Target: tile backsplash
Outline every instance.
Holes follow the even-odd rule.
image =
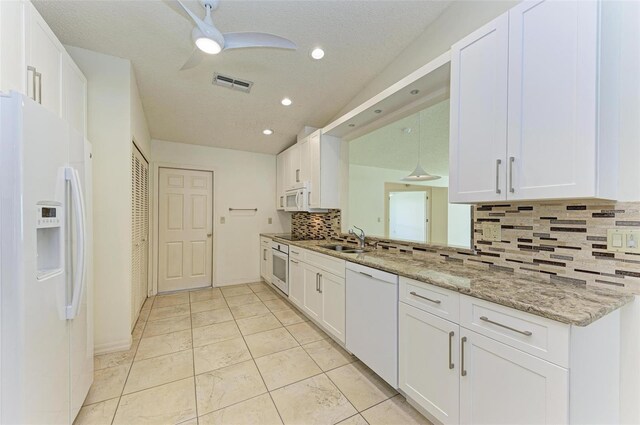
[[[444,261],[457,261],[470,266],[502,270],[506,272],[533,275],[550,281],[611,288],[623,288],[640,295],[640,254],[610,252],[606,250],[607,229],[635,227],[640,231],[640,202],[623,203],[599,200],[581,201],[556,201],[483,204],[474,206],[474,240],[475,254],[466,251],[376,238],[371,238],[379,249],[411,253],[416,256],[432,253],[439,254]],[[340,210],[331,210],[326,214],[294,213],[292,223],[292,234],[308,238],[337,238],[354,241],[349,235],[341,234],[340,219]],[[501,242],[482,241],[482,225],[485,221],[501,225]]]

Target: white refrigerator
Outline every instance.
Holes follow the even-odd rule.
[[[0,95],[0,421],[4,424],[71,424],[83,403],[93,379],[92,265],[91,198],[91,145],[84,137],[53,113],[24,95],[13,92]]]

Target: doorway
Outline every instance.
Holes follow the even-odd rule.
[[[424,243],[429,242],[428,209],[428,191],[399,191],[397,192],[389,192],[389,238],[397,240],[409,240]]]
[[[159,293],[212,286],[213,248],[213,173],[209,171],[171,168],[159,168],[158,179],[158,289]]]

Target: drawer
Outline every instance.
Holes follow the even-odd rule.
[[[300,261],[304,261],[304,256],[307,251],[295,246],[291,245],[289,247],[289,257]]]
[[[460,325],[474,331],[565,368],[569,367],[570,326],[565,324],[482,300],[461,294],[460,299]]]
[[[400,301],[458,324],[459,318],[459,302],[460,294],[456,292],[404,277],[400,277],[399,298]]]
[[[343,260],[326,255],[310,251],[304,251],[304,257],[303,261],[311,265],[319,268],[325,271],[333,274],[339,277],[345,278],[345,261]]]
[[[269,248],[272,241],[270,238],[262,237],[260,237],[260,242],[262,246],[269,246]]]

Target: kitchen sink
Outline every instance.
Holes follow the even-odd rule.
[[[327,249],[334,251],[352,254],[353,253],[363,253],[366,251],[363,249],[359,248],[355,248],[351,246],[337,245],[325,245],[321,247]]]

